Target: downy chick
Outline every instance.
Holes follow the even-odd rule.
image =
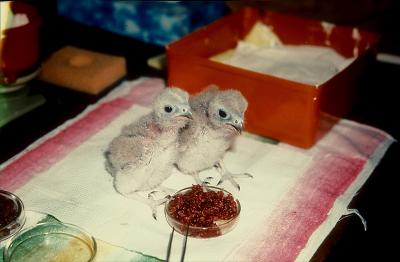
[[[201,184],[199,177],[199,172],[211,168],[215,166],[222,176],[219,184],[227,180],[240,190],[240,186],[235,182],[234,177],[252,177],[248,174],[233,174],[227,171],[222,160],[227,150],[231,148],[237,136],[240,135],[243,128],[244,116],[248,103],[242,94],[236,90],[229,90],[219,91],[217,86],[210,86],[208,89],[190,98],[190,103],[193,113],[193,120],[181,131],[179,139],[180,147],[180,152],[179,157],[176,163],[177,168],[184,173],[192,175],[197,183]]]
[[[168,178],[171,174],[173,167],[178,155],[177,147],[179,130],[185,126],[189,122],[192,115],[188,100],[188,94],[183,90],[176,88],[166,88],[156,97],[152,107],[153,111],[144,116],[137,121],[123,128],[121,134],[112,140],[105,154],[106,160],[106,169],[114,178],[114,188],[121,194],[127,197],[138,200],[147,204],[152,208],[153,216],[156,219],[156,210],[157,206],[165,202],[167,198],[156,201],[150,197],[146,198],[140,195],[138,192],[152,190],[159,187],[162,191],[162,182]]]

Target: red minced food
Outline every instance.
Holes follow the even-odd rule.
[[[202,185],[193,185],[190,191],[182,194],[177,194],[169,201],[168,212],[170,216],[184,225],[183,232],[186,232],[187,226],[209,228],[209,230],[190,230],[189,235],[193,236],[206,237],[219,236],[221,233],[218,227],[218,222],[225,222],[237,216],[238,208],[236,201],[231,194],[227,194],[222,191],[203,190]]]
[[[8,225],[16,219],[17,219],[18,215],[18,208],[15,204],[15,202],[11,199],[7,198],[1,194],[0,195],[0,211],[1,209],[0,216],[0,238],[9,235],[11,229],[5,227]]]

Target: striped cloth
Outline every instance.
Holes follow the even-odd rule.
[[[245,132],[238,140],[234,151],[227,153],[224,160],[228,169],[235,173],[248,172],[255,178],[240,180],[241,190],[237,192],[229,183],[222,185],[240,199],[242,208],[240,219],[234,230],[225,235],[210,239],[188,239],[186,261],[306,261],[310,259],[324,239],[343,215],[348,213],[347,206],[368,178],[392,142],[391,136],[375,128],[343,119],[311,149],[305,150],[282,143],[273,143],[269,140]],[[163,216],[163,206],[158,209],[158,221],[152,219],[150,209],[143,204],[117,194],[112,185],[112,179],[104,169],[104,152],[110,140],[118,134],[123,126],[134,121],[150,110],[149,106],[154,97],[164,86],[162,79],[142,78],[136,81],[124,83],[96,104],[91,106],[76,118],[67,122],[35,143],[0,167],[0,188],[13,192],[21,197],[27,209],[33,212],[45,212],[67,223],[76,224],[92,234],[100,243],[96,261],[136,261],[165,259],[171,229]],[[193,183],[193,179],[174,170],[172,176],[165,182],[166,186],[177,189],[189,186]],[[175,234],[176,238],[172,244],[171,260],[179,260],[183,236]],[[213,170],[201,172],[201,177],[213,176],[218,180],[218,174]],[[324,121],[334,121],[328,117]]]

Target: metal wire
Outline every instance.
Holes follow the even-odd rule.
[[[167,254],[166,261],[169,262],[171,251],[172,244],[174,233],[175,232],[174,228],[172,228],[172,232],[171,232],[168,244],[167,250]]]
[[[183,262],[185,257],[186,252],[187,238],[188,238],[189,224],[187,227],[186,233],[185,235],[182,249],[181,258],[180,262]]]
[[[171,232],[168,244],[167,251],[166,262],[169,262],[170,260],[171,251],[172,247],[172,244],[174,236],[175,229],[173,227]],[[185,236],[183,240],[182,250],[181,255],[180,262],[184,262],[185,257],[186,253],[187,240],[188,236],[189,227],[188,225]]]

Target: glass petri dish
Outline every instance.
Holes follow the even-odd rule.
[[[0,247],[5,241],[5,240],[9,238],[19,231],[23,226],[25,222],[25,216],[24,207],[23,203],[20,198],[13,194],[4,190],[0,190],[0,211],[1,209],[0,216]]]
[[[40,223],[30,228],[24,229],[14,236],[9,242],[4,251],[4,262],[34,262],[41,261],[62,262],[66,261],[71,262],[86,262],[93,261],[96,254],[97,248],[95,239],[82,229],[72,224],[58,223],[51,222],[53,223]]]
[[[196,238],[209,238],[221,236],[231,231],[236,225],[239,219],[241,208],[240,201],[229,192],[221,188],[210,186],[206,186],[206,191],[196,193],[188,199],[184,195],[192,194],[193,190],[198,190],[195,186],[182,189],[177,192],[166,202],[164,211],[168,224],[181,234]],[[195,220],[208,219],[206,214],[212,209],[216,210],[210,216],[214,217],[213,223],[206,226],[189,225],[180,219],[177,219],[177,216],[181,211],[184,217],[195,217]],[[234,213],[227,219],[223,219],[215,218],[215,212],[226,212],[227,209]],[[197,200],[192,197],[206,199],[210,197],[215,198],[219,193],[220,195],[219,200],[209,202],[207,201]],[[228,196],[232,196],[228,206],[220,207],[222,206],[217,207],[217,205],[227,201]],[[190,207],[190,205],[194,205],[196,207]],[[184,201],[182,197],[186,198]],[[195,214],[202,214],[201,216]]]

